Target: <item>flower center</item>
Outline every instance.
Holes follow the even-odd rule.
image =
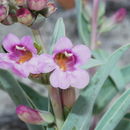
[[[12,53],[11,58],[13,58],[16,62],[20,64],[25,62],[31,59],[33,55],[32,54],[27,48],[21,45],[16,45],[13,49],[13,55]]]
[[[61,70],[65,71],[74,69],[74,65],[76,64],[76,60],[77,60],[75,55],[71,52],[67,51],[63,51],[65,52],[61,52],[55,55],[54,59],[56,63],[60,68]]]

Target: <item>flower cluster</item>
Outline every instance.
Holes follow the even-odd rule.
[[[67,37],[63,37],[57,41],[54,48],[53,53],[52,55],[46,54],[37,55],[37,51],[33,44],[31,37],[27,36],[23,37],[20,41],[15,35],[11,34],[8,34],[4,39],[2,43],[3,47],[7,52],[8,53],[0,53],[0,68],[6,69],[10,69],[11,70],[16,74],[23,77],[27,77],[31,74],[36,74],[47,73],[51,72],[49,79],[52,86],[56,88],[66,89],[70,87],[70,86],[78,88],[83,88],[87,85],[89,81],[89,77],[88,73],[84,70],[80,68],[83,65],[88,61],[91,56],[90,50],[84,45],[79,45],[73,46],[71,42]]]
[[[53,2],[49,2],[48,0],[1,0],[0,5],[0,21],[2,24],[9,25],[14,23],[15,22],[19,22],[23,24],[28,25],[28,26],[33,24],[33,23],[39,14],[44,15],[42,16],[46,17],[50,16],[53,13],[55,12],[56,8]]]

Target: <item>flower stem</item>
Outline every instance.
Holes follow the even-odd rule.
[[[50,98],[52,105],[55,116],[56,124],[58,128],[58,130],[61,130],[62,127],[64,122],[63,111],[62,109],[61,98],[59,91],[59,89],[57,88],[51,87],[50,85],[49,90]]]
[[[44,53],[45,52],[46,52],[45,48],[43,44],[43,41],[41,37],[40,31],[35,29],[32,29],[32,31],[35,41],[41,45]]]
[[[98,16],[98,12],[99,4],[99,0],[94,0],[93,3],[93,9],[92,22],[92,27],[91,40],[91,49],[95,49],[96,48],[97,38],[97,30]]]

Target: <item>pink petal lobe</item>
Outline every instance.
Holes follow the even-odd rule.
[[[68,77],[66,72],[61,71],[60,69],[57,69],[53,72],[52,73],[50,76],[50,82],[52,86],[53,87],[58,88],[65,89],[69,88],[70,84]]]
[[[63,37],[59,39],[56,43],[54,47],[54,52],[58,52],[63,50],[70,49],[73,47],[72,43],[67,37]]]
[[[77,70],[76,70],[70,73],[72,74],[69,75],[70,81],[70,83],[72,87],[79,88],[79,89],[83,88],[87,86],[89,82],[89,76],[88,72],[84,71],[86,70],[79,69]]]
[[[89,60],[91,56],[91,52],[89,48],[84,45],[76,45],[72,50],[74,54],[75,52],[75,56],[76,54],[78,58],[81,65],[85,64],[88,60],[88,58]]]
[[[22,45],[26,47],[27,47],[28,50],[35,54],[37,53],[37,51],[35,47],[34,46],[32,38],[29,36],[24,36],[21,40],[20,42],[21,44]]]
[[[9,52],[12,52],[12,47],[14,47],[16,45],[20,44],[20,40],[17,38],[19,37],[17,37],[13,34],[9,34],[3,39],[2,44],[5,50]]]

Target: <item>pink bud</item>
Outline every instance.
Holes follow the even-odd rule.
[[[47,16],[49,16],[57,10],[57,9],[54,3],[52,2],[48,2],[47,5],[48,9],[48,13]]]
[[[0,22],[4,20],[6,18],[8,14],[8,8],[7,10],[6,6],[0,5]]]
[[[39,11],[45,8],[46,8],[48,0],[28,0],[28,5],[31,10]]]
[[[32,124],[38,125],[46,123],[51,123],[55,120],[54,119],[51,113],[43,111],[36,110],[26,106],[22,105],[21,105],[16,108],[16,112],[19,118],[23,121],[27,123]]]
[[[112,20],[116,23],[118,23],[122,22],[125,18],[127,14],[127,13],[126,9],[122,8],[120,9],[112,16]]]
[[[20,23],[27,25],[31,25],[33,21],[33,17],[31,13],[28,9],[24,8],[19,8],[21,9],[17,10],[17,18]]]

